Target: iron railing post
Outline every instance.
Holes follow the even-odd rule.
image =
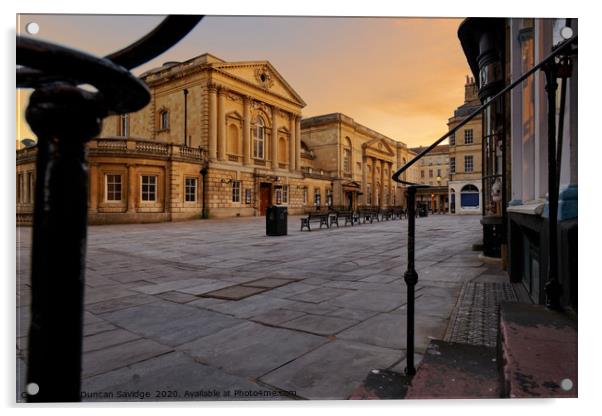
[[[551,309],[560,309],[560,295],[561,289],[558,277],[557,238],[558,185],[557,178],[556,141],[556,93],[558,85],[557,80],[557,64],[553,60],[544,67],[546,79],[545,89],[547,94],[548,114],[547,126],[548,130],[548,205],[549,247],[548,278],[545,286],[546,302],[546,306]]]
[[[406,348],[406,362],[405,375],[412,376],[416,374],[414,362],[414,322],[415,286],[418,280],[418,276],[415,270],[415,227],[416,209],[415,204],[416,186],[408,186],[407,191],[408,223],[407,258],[407,269],[404,275],[404,279],[407,289],[407,320],[406,333],[407,337]]]
[[[27,381],[38,385],[39,391],[27,397],[29,402],[74,402],[80,400],[83,321],[83,306],[87,216],[88,172],[85,149],[85,143],[99,133],[103,114],[99,114],[94,96],[70,84],[56,83],[37,90],[32,94],[26,114],[27,121],[38,138],[37,176],[33,228],[31,270],[31,324],[29,334]]]

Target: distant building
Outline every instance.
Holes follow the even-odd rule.
[[[417,178],[416,182],[429,185],[429,188],[418,188],[416,196],[416,200],[418,204],[425,204],[429,211],[438,213],[447,212],[449,204],[448,191],[449,174],[450,170],[449,157],[449,145],[440,145],[428,153],[416,163],[416,174]],[[426,149],[426,147],[417,147],[409,149],[412,153],[417,155]]]
[[[482,184],[482,116],[480,115],[470,121],[449,138],[449,212],[456,214],[473,214],[482,215],[482,200],[481,196]],[[478,96],[478,91],[474,78],[467,76],[465,86],[465,102],[455,110],[453,115],[448,122],[449,130],[453,129],[471,113],[480,107],[481,103]]]
[[[311,173],[310,170],[329,172],[332,179],[332,205],[355,209],[359,206],[385,207],[392,206],[405,206],[404,187],[392,180],[391,175],[411,158],[407,147],[404,143],[392,139],[356,122],[352,118],[340,113],[335,113],[302,119],[301,125],[301,139],[313,152],[315,159],[311,165],[304,167],[306,173]]]
[[[385,136],[340,113],[314,117],[301,121],[301,111],[306,103],[268,61],[227,62],[210,54],[204,54],[183,62],[169,62],[140,76],[151,91],[151,102],[138,112],[105,118],[101,134],[88,144],[89,174],[89,222],[93,224],[173,221],[207,217],[262,216],[270,205],[286,206],[290,214],[298,214],[310,209],[331,206],[355,207],[362,205],[385,207],[406,204],[402,186],[392,181],[391,174],[409,159],[406,145]],[[37,146],[17,150],[17,223],[30,223],[32,218]]]

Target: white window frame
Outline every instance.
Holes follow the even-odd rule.
[[[239,180],[235,180],[233,181],[232,182],[232,203],[240,203],[241,201],[241,181]]]
[[[464,158],[464,170],[466,173],[470,173],[474,171],[474,156],[472,155],[465,155]]]
[[[474,140],[474,138],[473,129],[465,129],[464,132],[464,144],[469,145],[469,144],[473,144]]]
[[[198,177],[184,177],[184,202],[191,203],[197,203],[198,185]],[[192,181],[192,185],[189,184],[189,181]],[[188,198],[192,195],[192,199]]]
[[[158,175],[140,175],[140,200],[142,203],[153,202],[157,202],[158,186]],[[144,186],[148,186],[148,189],[145,193]],[[144,198],[146,193],[147,199]],[[152,195],[152,199],[150,199]],[[147,183],[144,182],[147,181]]]
[[[116,173],[106,173],[104,176],[105,179],[104,184],[104,202],[111,203],[118,203],[123,201],[123,175]],[[117,182],[110,183],[110,177],[119,177],[119,182],[118,184],[120,188],[119,193],[119,199],[110,199],[109,196],[110,192],[109,191],[109,185],[117,185]]]
[[[456,158],[454,157],[450,157],[450,173],[455,174],[456,172]]]
[[[255,129],[255,133],[253,139],[253,158],[263,160],[265,159],[265,123],[262,117],[258,116]]]

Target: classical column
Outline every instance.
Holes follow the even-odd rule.
[[[271,118],[272,116],[271,149],[271,163],[272,169],[278,169],[278,152],[277,117],[277,108],[274,106],[272,106],[272,111]]]
[[[216,86],[212,84],[208,87],[209,93],[209,159],[214,161],[217,157],[217,125],[218,121],[217,112],[217,107]]]
[[[393,199],[396,194],[395,191],[395,184],[392,179],[392,174],[393,164],[392,162],[388,162],[388,168],[389,176],[388,174],[389,194],[389,204],[393,206]]]
[[[135,165],[131,164],[128,164],[128,181],[127,204],[127,213],[136,213],[136,197],[138,192],[137,187],[137,182]]]
[[[225,105],[225,94],[226,90],[220,87],[218,91],[217,114],[217,158],[221,161],[225,159],[226,143],[226,139],[225,135],[226,125],[224,105]]]
[[[301,166],[300,165],[300,160],[301,138],[301,127],[300,125],[301,121],[301,117],[296,115],[295,120],[295,141],[294,139],[295,145],[295,168],[296,170],[300,170]],[[291,137],[291,142],[292,140],[292,135]]]
[[[362,163],[362,193],[363,193],[362,197],[363,205],[368,205],[367,196],[367,161],[368,160],[366,156],[363,156]]]
[[[31,202],[30,197],[30,179],[31,173],[27,172],[23,174],[23,189],[24,191],[22,195],[23,195],[23,202],[25,203],[29,203]]]
[[[96,163],[89,163],[89,182],[90,180],[89,195],[90,194],[88,211],[92,213],[96,213],[98,208],[98,184],[99,180],[98,175],[98,168]]]
[[[243,100],[243,141],[242,147],[243,159],[244,165],[248,165],[251,163],[250,158],[250,128],[251,124],[250,115],[250,97],[244,95]]]
[[[377,205],[376,194],[377,196],[376,186],[377,182],[376,181],[376,158],[372,157],[371,156],[372,170],[372,179],[371,194],[372,192],[370,204],[373,205]]]
[[[296,143],[296,128],[297,126],[295,114],[291,114],[289,120],[289,129],[290,133],[289,146],[289,169],[291,172],[295,171],[295,165]]]
[[[385,163],[383,160],[379,160],[380,164],[380,184],[379,195],[379,199],[377,202],[379,206],[384,207],[385,198],[384,197],[384,180],[385,180],[384,176],[385,166],[386,161]]]

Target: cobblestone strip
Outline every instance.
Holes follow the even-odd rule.
[[[463,287],[458,303],[453,313],[444,339],[448,341],[496,347],[499,316],[499,306],[502,301],[518,301],[510,283],[476,282],[467,282]]]

